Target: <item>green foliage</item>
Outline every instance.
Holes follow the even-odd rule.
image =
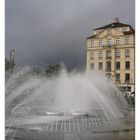
[[[57,65],[49,65],[47,69],[46,68],[45,72],[47,75],[48,76],[56,76],[58,73],[59,75],[59,73],[62,68],[63,67],[59,64],[55,64]]]
[[[6,59],[5,60],[5,71],[9,71],[12,72],[15,67],[15,65],[14,61],[10,61]]]
[[[57,76],[60,72],[62,68],[62,65],[61,64],[58,64],[54,65],[50,65],[46,68],[45,69],[37,68],[33,68],[32,74],[38,76],[42,76],[40,77],[44,76],[42,77],[46,76],[49,77],[53,77]]]

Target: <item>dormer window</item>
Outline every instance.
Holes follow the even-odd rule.
[[[94,31],[94,35],[98,34],[96,33],[98,32]]]
[[[125,32],[127,31],[127,28],[122,28],[122,31]]]
[[[118,18],[114,18],[113,21],[113,23],[119,23],[119,19]]]

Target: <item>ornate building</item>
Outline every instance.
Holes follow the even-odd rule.
[[[91,70],[104,72],[107,76],[111,78],[113,82],[117,84],[122,90],[128,90],[132,92],[135,91],[135,34],[134,30],[130,25],[126,24],[120,23],[118,18],[115,18],[111,24],[105,25],[105,26],[94,29],[94,33],[91,37],[87,37],[87,47],[86,52],[87,56],[86,60],[87,64],[86,66],[88,70],[91,69]]]

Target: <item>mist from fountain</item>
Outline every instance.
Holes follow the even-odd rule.
[[[85,112],[94,115],[97,111],[101,110],[104,116],[109,119],[114,121],[114,123],[118,123],[119,118],[123,117],[123,112],[121,112],[121,108],[127,105],[123,96],[117,87],[107,77],[100,73],[96,73],[92,71],[77,72],[75,71],[69,73],[64,68],[60,73],[60,74],[55,77],[50,78],[46,76],[32,75],[32,68],[28,66],[20,70],[14,72],[6,82],[6,126],[18,126],[26,124],[36,124],[45,123],[51,121],[57,118],[56,117],[46,115],[47,113],[52,112],[64,113],[63,118],[72,117],[68,114],[79,112]],[[14,121],[11,125],[11,121],[14,117]],[[60,118],[58,116],[57,119],[62,119]]]

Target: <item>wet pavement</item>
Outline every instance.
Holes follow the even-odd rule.
[[[47,133],[49,132],[43,133],[30,133],[32,132],[24,134],[23,132],[21,133],[19,133],[12,136],[14,137],[9,137],[7,136],[6,140],[134,140],[134,131],[123,131],[121,132],[116,132],[106,133],[108,132],[104,133],[94,133],[90,132],[86,133],[52,133],[54,132]]]

